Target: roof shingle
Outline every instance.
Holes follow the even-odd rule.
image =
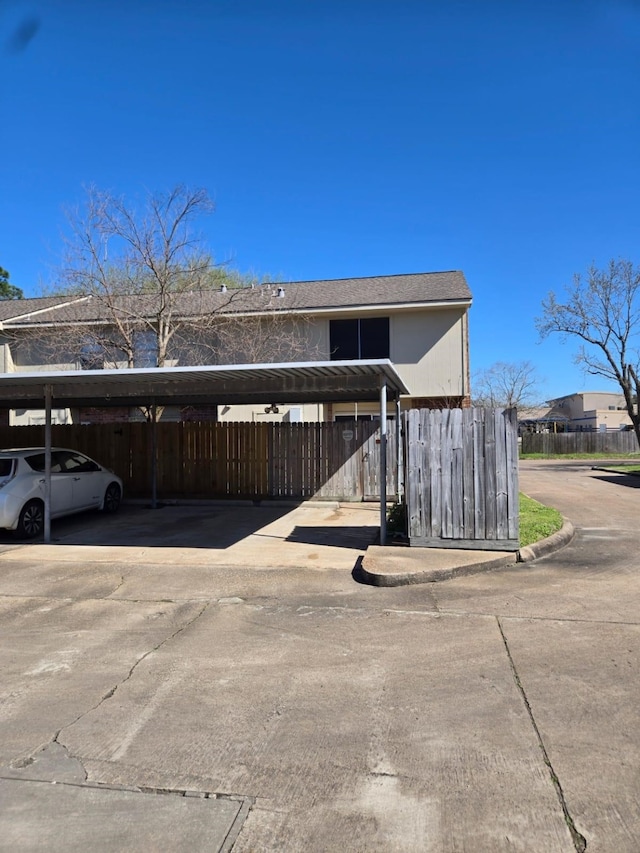
[[[293,282],[269,282],[252,288],[232,289],[225,293],[218,291],[185,292],[175,299],[174,306],[177,313],[184,317],[197,316],[207,313],[260,313],[277,309],[287,311],[317,311],[393,305],[403,306],[471,300],[471,293],[462,271],[448,271],[356,278]],[[74,323],[89,323],[109,320],[113,315],[97,298],[81,299],[64,296],[0,302],[0,321],[11,326],[57,322]],[[123,311],[140,317],[146,314],[153,315],[155,299],[154,295],[121,296],[117,299]],[[285,294],[279,299],[276,295],[280,287]]]

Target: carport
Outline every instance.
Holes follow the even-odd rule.
[[[380,483],[380,542],[386,540],[386,455],[388,402],[393,401],[399,428],[400,395],[409,392],[392,363],[387,359],[299,362],[295,363],[89,370],[0,374],[0,408],[43,408],[45,412],[45,542],[50,542],[51,446],[51,411],[53,406],[60,408],[75,407],[142,406],[154,413],[158,406],[203,404],[224,405],[265,403],[269,404],[379,401],[381,426]],[[155,448],[155,416],[150,421],[151,440]],[[152,487],[152,506],[156,500],[154,481]],[[399,443],[400,428],[395,432]]]

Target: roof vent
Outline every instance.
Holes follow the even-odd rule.
[[[277,291],[275,295],[279,298],[284,298],[285,296],[285,292],[284,287],[279,287],[278,286]]]
[[[220,288],[220,292],[225,293],[227,292],[227,288],[226,284],[223,283]]]

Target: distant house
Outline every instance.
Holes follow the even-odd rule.
[[[553,410],[549,405],[544,407],[529,408],[519,413],[519,418],[518,423],[520,436],[524,433],[537,433],[560,432],[567,430],[569,418],[565,415]]]
[[[566,428],[573,431],[586,430],[591,431],[595,430],[600,431],[617,430],[631,428],[632,424],[626,409],[625,401],[622,394],[607,392],[580,392],[553,399],[548,401],[550,407],[546,416],[551,422],[562,420],[566,422]]]
[[[453,271],[343,279],[265,284],[230,294],[225,290],[182,294],[176,305],[183,317],[236,321],[238,329],[250,330],[245,343],[217,347],[215,360],[199,340],[197,345],[185,338],[170,354],[167,365],[240,363],[389,358],[411,392],[400,400],[402,408],[422,407],[441,408],[469,406],[470,382],[468,312],[473,299],[462,271]],[[108,331],[114,320],[97,299],[90,297],[50,297],[0,303],[0,372],[30,372],[44,370],[94,369],[108,366],[92,332],[104,329],[106,337],[116,337]],[[221,406],[210,412],[165,409],[164,419],[212,419],[233,421],[370,419],[378,416],[378,403],[356,404],[331,400],[319,405],[279,405],[277,400],[264,399],[251,406]],[[251,328],[260,329],[260,320],[278,318],[281,343],[276,357],[260,358],[250,348]],[[155,366],[154,333],[141,330],[138,336],[140,350],[135,355],[134,366]],[[122,317],[134,306],[139,314],[143,298],[150,304],[146,329],[153,328],[152,296],[123,298]],[[58,421],[70,417],[74,421],[100,420],[98,411],[59,413]],[[18,412],[12,415],[13,424],[39,421],[42,413]],[[53,351],[42,343],[47,339],[61,340],[66,337],[77,345]],[[142,417],[134,411],[116,413],[120,419]],[[125,356],[112,358],[113,366],[127,367]],[[209,333],[216,335],[216,324],[212,321]]]

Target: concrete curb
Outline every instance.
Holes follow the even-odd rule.
[[[438,582],[491,570],[509,567],[545,556],[569,544],[575,534],[574,526],[565,518],[561,530],[544,539],[513,552],[493,552],[450,549],[413,549],[390,546],[369,546],[357,570],[360,580],[371,585],[385,587]]]
[[[502,553],[498,556],[485,554],[485,559],[464,558],[465,562],[456,565],[407,568],[400,570],[388,570],[387,562],[382,555],[369,556],[371,545],[361,563],[359,573],[363,581],[375,586],[386,587],[438,582],[497,568],[515,565],[517,561],[517,552]],[[450,562],[454,555],[460,555],[460,551],[448,551],[447,555],[442,555],[442,551],[438,548],[438,555],[429,554],[430,563],[442,556],[451,558],[445,562]],[[385,566],[379,565],[384,560]],[[423,551],[436,549],[420,549]]]
[[[550,536],[522,548],[518,552],[518,562],[527,562],[547,555],[558,550],[571,542],[575,534],[575,530],[572,524],[566,519],[564,519],[563,528]]]

